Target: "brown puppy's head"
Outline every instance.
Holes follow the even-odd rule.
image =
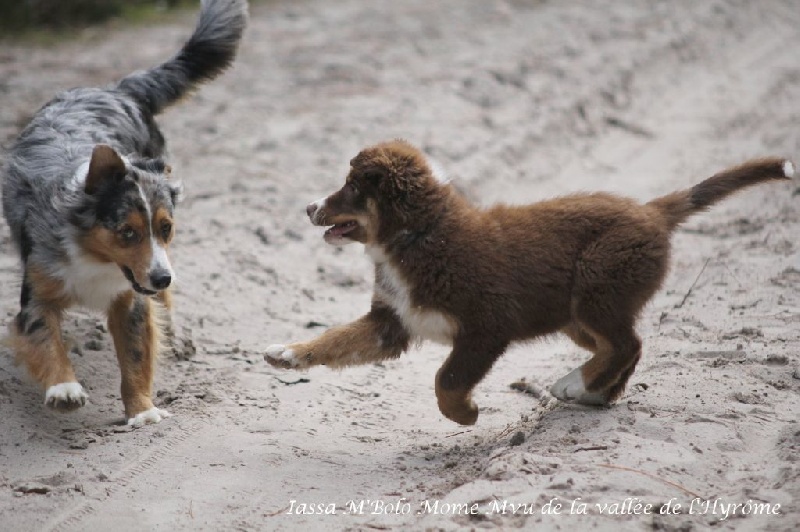
[[[110,146],[98,145],[94,149],[84,183],[82,204],[72,212],[72,223],[78,230],[78,242],[83,252],[99,262],[116,263],[137,293],[151,295],[170,287],[174,274],[166,251],[173,235],[173,213],[181,191],[180,185],[169,181],[170,168],[159,159],[124,161]]]
[[[424,154],[405,141],[395,140],[365,149],[350,161],[351,169],[342,188],[328,197],[308,205],[307,213],[313,224],[320,226],[331,226],[325,233],[325,241],[334,245],[342,245],[352,242],[371,244],[385,241],[400,231],[413,231],[422,229],[431,223],[439,199],[442,195],[443,186],[433,174]]]

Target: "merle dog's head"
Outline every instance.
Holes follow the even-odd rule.
[[[336,246],[356,242],[368,244],[384,243],[399,232],[423,230],[436,215],[436,203],[442,196],[444,187],[438,177],[433,174],[431,166],[423,153],[405,141],[395,140],[365,149],[350,161],[351,168],[341,189],[327,197],[307,205],[307,213],[313,224],[321,226],[331,226],[324,234],[325,241]]]
[[[117,264],[136,292],[151,295],[169,287],[175,275],[166,251],[174,233],[173,213],[181,192],[181,185],[170,179],[171,168],[159,159],[126,160],[108,145],[97,145],[93,151],[83,183],[83,197],[80,206],[73,211],[72,222],[78,229],[78,244],[82,252],[98,262]]]

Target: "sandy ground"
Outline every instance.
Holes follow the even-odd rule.
[[[481,415],[476,427],[459,427],[438,414],[432,380],[447,348],[428,343],[394,362],[337,372],[319,368],[304,374],[273,370],[259,354],[270,343],[304,339],[363,314],[371,297],[371,266],[359,247],[329,248],[303,215],[306,203],[339,188],[350,158],[365,145],[400,136],[424,147],[470,196],[481,202],[527,202],[580,190],[608,190],[646,199],[692,184],[721,168],[761,154],[800,156],[800,12],[795,1],[569,1],[406,0],[387,3],[341,0],[333,2],[274,2],[256,5],[236,68],[160,118],[187,193],[172,254],[178,271],[175,320],[186,360],[162,356],[156,383],[157,401],[175,415],[167,421],[134,431],[124,426],[115,358],[102,316],[75,310],[67,321],[66,332],[75,339],[74,363],[92,402],[73,415],[47,412],[41,396],[4,348],[0,356],[0,530],[237,530],[535,528],[545,530],[795,530],[800,522],[800,264],[798,200],[791,182],[751,190],[694,219],[675,235],[672,273],[640,321],[645,354],[622,401],[608,409],[561,405],[542,391],[587,356],[560,338],[512,348],[476,390]],[[187,13],[150,28],[89,30],[76,40],[45,48],[6,43],[0,51],[0,141],[6,146],[33,111],[64,87],[99,84],[167,58],[190,32],[195,14]],[[0,317],[8,323],[17,310],[20,271],[4,224],[0,231]],[[738,516],[725,516],[725,507],[739,503]],[[510,388],[523,379],[531,394]],[[753,516],[755,507],[778,514]]]

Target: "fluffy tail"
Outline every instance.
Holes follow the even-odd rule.
[[[231,64],[234,58],[246,24],[248,7],[246,0],[202,0],[200,16],[193,34],[176,56],[164,63],[150,70],[133,73],[120,81],[117,87],[139,101],[141,106],[155,115],[203,82],[215,78]]]
[[[794,165],[790,160],[778,158],[764,158],[749,161],[738,166],[730,168],[718,173],[687,190],[676,192],[653,200],[647,204],[658,210],[666,220],[669,228],[673,229],[694,214],[703,211],[724,198],[745,187],[772,180],[782,180],[791,178],[794,174]]]

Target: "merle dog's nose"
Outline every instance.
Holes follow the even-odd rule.
[[[170,272],[161,270],[163,271],[156,271],[151,274],[150,279],[152,286],[157,290],[161,290],[165,289],[170,286],[171,282],[171,276]]]
[[[306,210],[307,215],[310,217],[315,213],[318,208],[316,202],[307,205]]]

